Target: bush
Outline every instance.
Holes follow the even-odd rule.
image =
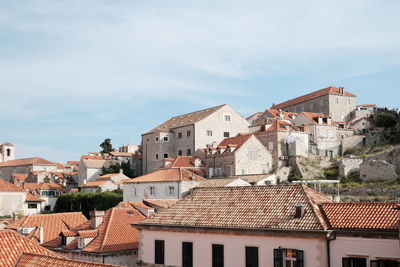
[[[336,168],[331,168],[333,169],[328,169],[323,172],[326,179],[333,180],[331,179],[336,179],[339,175],[339,170]]]
[[[389,113],[382,113],[378,115],[376,119],[376,124],[378,127],[382,127],[387,128],[395,126],[397,124],[397,120],[395,116],[393,114]]]
[[[59,196],[56,203],[54,208],[54,212],[69,212],[76,211],[81,212],[87,217],[89,217],[89,212],[95,209],[98,210],[106,210],[115,206],[124,199],[122,195],[114,192],[101,192],[97,193],[77,192],[74,193],[70,193]]]
[[[344,183],[361,183],[362,181],[362,179],[360,177],[360,172],[358,171],[352,171],[354,172],[350,172],[347,177],[343,178],[342,178],[341,182]]]

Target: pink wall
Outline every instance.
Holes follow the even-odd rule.
[[[245,236],[213,234],[189,233],[155,231],[142,230],[142,242],[139,251],[139,259],[146,263],[154,263],[154,239],[165,240],[165,265],[172,266],[181,266],[181,260],[182,242],[193,242],[194,267],[206,267],[211,266],[212,244],[224,244],[225,266],[235,267],[238,266],[245,266],[245,246],[257,246],[259,249],[259,266],[273,266],[273,249],[280,247],[285,248],[304,250],[305,266],[326,266],[326,241],[317,239],[306,238],[255,236]]]
[[[337,239],[331,242],[331,267],[342,267],[342,258],[352,256],[367,256],[367,266],[370,266],[369,261],[377,258],[392,258],[400,260],[400,248],[398,239],[378,239],[343,237],[338,237]]]

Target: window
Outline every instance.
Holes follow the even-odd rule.
[[[219,244],[212,244],[212,267],[223,267],[224,265],[224,246]]]
[[[224,132],[223,135],[223,137],[229,137],[229,132]]]
[[[186,133],[187,137],[190,137],[191,135],[191,131],[187,131]]]
[[[269,151],[273,151],[274,149],[274,143],[273,142],[269,142],[268,145],[268,147]]]
[[[168,136],[164,136],[163,138],[163,142],[169,142],[169,140]]]
[[[36,203],[34,204],[28,204],[28,209],[36,209],[37,208],[37,204]]]
[[[164,158],[168,158],[168,154],[166,152],[164,155]]]
[[[224,115],[225,122],[226,121],[230,121],[231,118],[230,115]]]
[[[133,196],[137,196],[137,188],[136,187],[132,187],[131,190],[131,195]]]
[[[190,156],[191,154],[191,149],[187,149],[187,155]]]
[[[248,267],[258,267],[259,265],[258,251],[258,247],[252,247],[246,246],[245,249],[245,258],[246,262],[245,266]]]
[[[178,139],[182,138],[182,132],[178,132]]]
[[[371,263],[371,267],[396,267],[400,266],[400,262],[395,261],[391,260],[372,260]]]
[[[342,266],[345,267],[367,267],[367,263],[366,258],[342,258]]]
[[[335,103],[338,104],[339,104],[339,99],[337,98],[335,98]]]
[[[48,191],[48,196],[54,196],[52,197],[56,196],[56,191],[52,190]]]
[[[155,155],[155,160],[159,160],[159,154],[157,152]]]
[[[50,205],[46,205],[44,208],[45,211],[50,211],[51,210],[51,206]]]
[[[351,100],[349,98],[348,103],[348,105],[351,105]]]
[[[155,142],[159,142],[159,137],[155,137]]]
[[[182,242],[182,267],[193,267],[193,243],[191,242]]]
[[[6,151],[7,155],[7,157],[10,157],[11,155],[11,149],[7,149],[7,153]]]
[[[212,136],[212,130],[207,130],[206,133],[207,136]]]
[[[303,104],[301,107],[301,111],[304,112],[305,108]]]
[[[183,155],[182,150],[178,150],[178,156],[182,156]]]
[[[288,249],[274,249],[274,267],[304,267],[304,253],[302,250]]]
[[[150,195],[154,196],[156,194],[156,190],[154,186],[150,186]]]
[[[248,156],[249,160],[257,160],[258,158],[258,150],[250,150]]]
[[[168,194],[170,195],[174,195],[175,193],[175,187],[173,186],[169,186],[168,189]]]
[[[155,240],[155,264],[164,264],[164,251],[165,241],[163,240]]]

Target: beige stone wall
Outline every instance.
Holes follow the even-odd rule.
[[[381,160],[365,160],[360,166],[360,176],[363,181],[379,181],[392,180],[396,179],[398,175],[397,175],[395,171],[395,167],[391,164],[385,161]]]
[[[343,96],[339,95],[329,95],[329,114],[326,114],[332,117],[332,120],[337,121],[349,121],[351,118],[351,114],[355,111],[356,107],[356,97]]]
[[[350,173],[356,171],[360,171],[360,165],[362,164],[363,160],[364,159],[356,158],[343,158],[340,163],[339,166],[339,174],[341,177],[345,177]]]
[[[295,105],[289,106],[283,109],[284,111],[300,113],[303,112],[307,112],[322,113],[326,115],[329,115],[329,97],[330,96],[327,95],[306,101],[303,102]]]

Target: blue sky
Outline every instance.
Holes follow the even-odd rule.
[[[101,141],[109,137],[115,147],[128,143],[140,143],[140,135],[170,117],[224,103],[230,104],[244,116],[263,110],[278,102],[331,85],[340,86],[358,95],[358,103],[376,103],[383,106],[398,107],[400,95],[398,84],[400,77],[400,0],[273,1],[259,0],[239,1],[108,0],[41,0],[24,0],[12,1],[0,0],[0,142],[8,141],[15,144],[18,158],[40,156],[55,161],[79,160],[81,154],[97,150]]]

